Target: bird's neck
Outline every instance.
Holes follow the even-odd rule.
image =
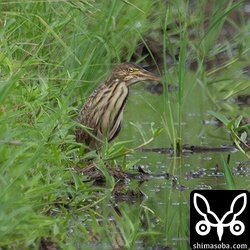
[[[114,84],[120,83],[121,81],[121,80],[117,78],[112,77],[108,79],[105,84],[108,86],[110,86]]]

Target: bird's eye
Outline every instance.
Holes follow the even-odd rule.
[[[134,69],[130,67],[128,69],[129,74],[130,73],[134,72]]]

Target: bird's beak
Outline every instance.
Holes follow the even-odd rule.
[[[162,81],[162,79],[158,76],[155,74],[143,69],[144,70],[139,70],[141,71],[137,72],[137,75],[138,79],[144,81],[142,80],[158,81]]]

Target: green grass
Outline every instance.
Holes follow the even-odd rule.
[[[115,183],[105,170],[104,164],[101,158],[99,167],[107,177],[108,183],[107,188],[92,187],[90,183],[81,182],[85,178],[75,173],[72,169],[84,155],[84,145],[76,144],[74,136],[75,118],[80,107],[99,82],[106,79],[112,67],[122,61],[130,61],[140,41],[146,43],[145,35],[150,34],[158,38],[163,45],[163,56],[168,49],[173,56],[176,49],[180,46],[179,60],[175,59],[171,68],[167,66],[166,56],[162,58],[163,62],[164,92],[159,116],[162,117],[163,127],[176,152],[181,149],[184,142],[185,132],[182,127],[189,104],[189,95],[199,85],[202,90],[201,96],[208,96],[213,104],[216,112],[225,107],[217,101],[232,97],[246,90],[250,83],[241,74],[216,77],[217,69],[206,70],[203,64],[205,59],[222,51],[230,55],[227,63],[220,66],[219,70],[225,70],[240,59],[248,58],[250,45],[248,35],[249,25],[235,23],[228,16],[233,9],[241,7],[241,2],[226,1],[225,6],[221,4],[212,6],[212,16],[204,18],[205,1],[199,1],[200,8],[193,11],[191,15],[187,12],[188,1],[171,1],[167,7],[163,1],[142,1],[139,6],[136,1],[30,1],[0,1],[1,16],[0,23],[0,207],[0,249],[38,249],[41,238],[50,238],[63,249],[76,249],[79,243],[91,247],[93,243],[108,246],[118,246],[130,249],[137,248],[138,240],[145,241],[147,246],[162,244],[168,245],[172,243],[168,234],[174,237],[187,237],[187,229],[182,219],[187,211],[185,206],[181,207],[177,219],[180,230],[177,235],[175,225],[170,223],[166,214],[160,215],[145,205],[131,207],[124,202],[119,208],[123,216],[118,216],[113,206],[107,207]],[[121,160],[124,170],[138,161],[130,162],[123,154],[128,151],[126,141],[121,141],[103,149],[104,159]],[[225,20],[229,20],[236,29],[236,34],[232,39],[215,45]],[[145,145],[160,134],[162,128],[151,125],[150,134],[138,127]],[[185,70],[195,57],[199,66],[195,72]],[[173,95],[166,90],[169,82],[177,83],[178,89]],[[171,202],[165,194],[166,208],[172,217]],[[200,31],[194,40],[189,33],[190,27]],[[203,21],[211,22],[208,31],[203,30]],[[148,56],[158,67],[158,63],[150,51]],[[231,48],[236,45],[240,45],[236,54]],[[172,170],[174,174],[179,166],[177,162]],[[169,32],[166,27],[172,27]],[[110,216],[116,220],[110,221]],[[180,203],[184,198],[180,196]],[[138,62],[143,61],[141,57]]]
[[[190,99],[190,92],[195,90],[199,81],[203,84],[206,92],[205,95],[211,97],[213,103],[217,105],[216,101],[217,93],[223,92],[224,96],[221,99],[227,99],[250,88],[248,83],[234,73],[225,79],[214,78],[217,71],[221,71],[233,66],[238,61],[249,53],[249,42],[245,40],[244,36],[239,39],[240,34],[246,29],[242,26],[239,29],[235,20],[227,18],[230,13],[242,5],[242,0],[235,4],[231,1],[216,3],[216,1],[211,1],[209,5],[207,1],[200,1],[199,6],[188,17],[188,1],[179,1],[173,4],[176,8],[175,16],[167,10],[162,28],[163,30],[163,45],[165,54],[168,48],[173,53],[173,43],[167,30],[167,28],[173,19],[177,19],[178,25],[174,31],[178,30],[179,60],[169,81],[177,83],[178,89],[174,101],[172,96],[167,92],[167,82],[168,78],[165,79],[164,92],[165,97],[164,102],[165,111],[162,118],[164,126],[171,141],[175,152],[181,151],[183,144],[183,128],[182,124],[186,111],[184,107],[189,105]],[[220,43],[216,42],[219,38],[226,20],[237,30],[236,35],[230,39]],[[207,59],[212,58],[220,53],[225,53],[230,57],[223,63],[217,67],[213,67],[210,71],[205,68]],[[186,70],[192,63],[194,59],[197,64],[195,72],[192,74]],[[210,10],[211,14],[204,18],[204,12],[199,10],[206,10],[206,5],[210,6]],[[166,57],[164,57],[164,72],[168,75],[170,70],[167,67]],[[215,91],[211,88],[205,86],[210,85],[215,86]],[[232,51],[237,45],[237,51]],[[193,27],[195,34],[190,31]],[[221,81],[218,85],[217,79]],[[196,39],[191,38],[194,35]],[[177,127],[174,123],[178,123]],[[218,106],[219,110],[222,107]]]

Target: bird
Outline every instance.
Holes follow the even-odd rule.
[[[121,129],[123,117],[124,108],[129,95],[130,86],[140,81],[161,81],[160,77],[131,62],[123,62],[125,63],[118,64],[112,71],[107,81],[98,86],[89,97],[80,111],[77,122],[83,126],[77,126],[75,130],[76,142],[82,143],[87,146],[88,149],[93,150],[98,150],[104,141],[110,142],[117,137]]]

